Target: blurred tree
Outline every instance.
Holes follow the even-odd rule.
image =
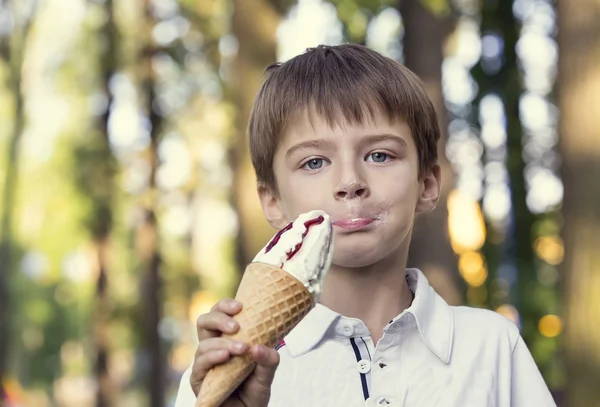
[[[95,373],[98,384],[96,392],[96,407],[103,407],[114,405],[115,388],[110,376],[108,366],[110,347],[109,322],[111,310],[110,297],[108,292],[109,264],[109,244],[114,221],[113,208],[116,191],[115,179],[118,165],[111,149],[108,125],[113,98],[110,88],[110,82],[117,69],[117,38],[118,34],[114,16],[113,0],[106,0],[103,5],[106,21],[100,32],[101,43],[98,61],[100,68],[100,84],[102,96],[105,100],[103,113],[98,116],[95,132],[92,137],[81,139],[80,144],[75,147],[75,157],[78,169],[75,173],[78,188],[89,201],[89,210],[86,221],[95,251],[97,274],[95,305],[93,312],[93,331],[92,340],[96,348]]]
[[[143,273],[143,292],[141,298],[145,299],[142,315],[145,319],[144,339],[145,343],[145,358],[148,362],[147,377],[147,393],[149,397],[149,406],[154,407],[163,407],[164,403],[165,369],[165,358],[158,329],[161,317],[161,279],[160,272],[161,260],[159,244],[159,231],[157,221],[157,212],[159,200],[159,193],[156,182],[156,176],[159,165],[158,149],[162,135],[163,117],[159,114],[156,93],[156,74],[154,64],[159,51],[153,39],[152,32],[156,23],[156,19],[152,0],[143,0],[144,20],[141,32],[142,42],[138,69],[142,96],[148,117],[150,142],[145,154],[149,170],[146,189],[142,195],[141,202],[142,216],[137,228],[135,237],[136,251]]]
[[[331,3],[335,5],[338,18],[342,24],[342,31],[343,37],[346,42],[366,45],[366,41],[368,26],[374,15],[378,10],[386,4],[391,3],[389,0],[380,1],[376,0],[330,0]]]
[[[13,242],[13,224],[15,205],[15,194],[19,177],[19,148],[25,124],[24,99],[21,87],[21,79],[24,56],[26,51],[28,35],[36,12],[37,2],[20,3],[16,4],[7,0],[2,0],[0,4],[0,12],[4,13],[13,22],[12,30],[0,35],[0,57],[6,66],[6,84],[13,96],[13,121],[6,151],[7,153],[2,196],[0,235],[0,383],[7,373],[8,338],[11,336],[9,331],[11,324],[9,318],[10,302],[9,293],[6,288],[10,279],[12,265],[14,261],[11,257]],[[19,6],[18,14],[14,7]]]
[[[472,120],[477,122],[481,99],[489,95],[496,95],[501,98],[504,108],[507,142],[504,162],[508,171],[511,202],[511,208],[507,227],[490,222],[487,226],[488,233],[486,243],[483,249],[490,274],[495,277],[501,277],[512,284],[516,281],[516,290],[507,297],[496,297],[492,286],[488,284],[488,288],[491,292],[489,306],[495,308],[506,302],[515,304],[519,312],[523,337],[529,346],[537,333],[537,322],[543,313],[536,303],[536,297],[529,294],[538,286],[535,268],[535,260],[532,248],[532,228],[536,218],[527,207],[526,198],[527,191],[524,177],[525,163],[523,155],[523,131],[519,116],[519,101],[523,90],[520,75],[516,51],[516,45],[519,38],[519,24],[513,13],[512,1],[504,2],[483,2],[481,6],[481,35],[490,41],[496,41],[501,45],[497,54],[483,56],[473,69],[472,74],[480,89],[475,101],[477,108],[473,112]],[[494,153],[486,152],[484,165],[491,160]],[[505,275],[499,275],[499,270],[514,270],[515,276],[510,272]],[[488,278],[488,283],[494,280]]]
[[[443,49],[445,40],[454,28],[454,22],[446,11],[434,13],[431,7],[422,0],[400,0],[398,6],[403,21],[404,31],[403,40],[404,64],[423,80],[437,111],[441,133],[441,137],[438,147],[438,162],[441,168],[442,178],[442,187],[440,200],[434,212],[417,218],[412,237],[408,261],[408,267],[418,267],[427,275],[437,292],[449,303],[456,305],[463,303],[459,282],[456,257],[451,247],[448,231],[448,218],[447,197],[454,185],[454,175],[446,154],[446,146],[448,119],[442,91],[442,64],[444,57]]]
[[[217,72],[221,65],[221,53],[219,49],[219,43],[221,39],[226,33],[222,25],[216,23],[215,14],[217,14],[217,9],[223,7],[223,3],[210,0],[180,0],[179,4],[181,8],[182,15],[189,20],[192,24],[202,35],[202,52],[210,62],[212,68]]]
[[[274,232],[264,218],[257,195],[255,174],[250,160],[246,130],[251,108],[256,93],[263,78],[264,68],[276,61],[277,48],[276,31],[284,12],[290,5],[290,1],[262,0],[233,0],[232,31],[238,41],[238,51],[234,61],[230,87],[233,99],[237,107],[236,128],[237,135],[231,153],[234,171],[233,200],[239,215],[240,231],[238,242],[238,267],[241,273],[254,256],[264,245]]]
[[[483,96],[496,93],[505,104],[507,96],[513,99],[518,98],[521,90],[518,81],[518,74],[503,56],[498,55],[495,62],[502,69],[495,71],[488,71],[484,61],[480,60],[471,70],[471,75],[477,84],[478,92],[473,102],[474,109],[469,117],[472,124],[481,125],[479,118],[479,106]],[[481,250],[485,260],[489,275],[484,287],[485,296],[477,299],[477,305],[485,305],[489,308],[493,308],[498,305],[489,300],[490,281],[495,275],[502,260],[502,245],[504,236],[499,232],[493,223],[485,218],[486,240]],[[508,12],[505,7],[501,15],[496,16],[497,3],[483,2],[480,6],[480,35],[491,34],[503,36],[503,27],[497,27],[498,24],[505,24],[507,19],[510,25],[509,29],[514,29],[514,22],[510,6]],[[507,121],[504,129],[508,135],[515,128],[514,115],[510,121],[510,129]],[[517,61],[514,49],[509,49],[505,44],[502,49],[509,53],[513,61]],[[510,79],[513,89],[504,87]],[[502,85],[498,80],[499,75],[503,80]],[[520,139],[520,130],[516,136]],[[484,166],[486,158],[482,158]],[[516,83],[517,89],[513,88]]]
[[[574,1],[558,1],[558,42],[560,53],[558,71],[558,98],[561,115],[559,144],[562,158],[562,176],[564,187],[564,199],[563,204],[564,226],[563,232],[565,256],[562,268],[564,283],[565,354],[567,378],[567,395],[566,404],[570,407],[600,406],[600,387],[597,382],[600,375],[600,322],[598,310],[600,310],[600,255],[598,249],[600,238],[600,148],[600,122],[598,118],[600,102],[600,31],[600,3],[595,0],[578,0]]]

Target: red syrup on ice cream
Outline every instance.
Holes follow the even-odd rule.
[[[322,216],[317,217],[319,218],[309,220],[304,223],[305,228],[306,228],[302,235],[302,239],[304,239],[308,233],[309,230],[311,226],[315,225],[320,224],[324,221],[324,217]],[[294,249],[286,253],[286,260],[289,260],[294,257],[295,254],[301,249],[303,241],[300,241],[294,248]]]
[[[284,233],[292,228],[293,223],[289,223],[286,227],[282,228],[273,238],[266,248],[264,253],[268,253],[278,242],[283,234]],[[323,223],[324,219],[323,215],[318,217],[304,222],[305,230],[302,235],[303,240],[306,236],[311,226]],[[302,241],[295,245],[293,249],[286,253],[286,260],[290,260],[301,249],[302,245]]]
[[[290,223],[287,225],[276,233],[276,234],[267,246],[264,253],[268,253],[279,241],[281,237],[281,235],[292,228],[293,224],[294,223]]]

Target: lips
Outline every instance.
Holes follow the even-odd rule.
[[[375,219],[371,218],[365,218],[361,217],[359,218],[353,218],[341,219],[334,222],[333,221],[333,225],[345,230],[352,231],[357,231],[365,228],[369,226],[374,223]]]

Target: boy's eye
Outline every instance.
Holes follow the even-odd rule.
[[[389,157],[389,155],[385,153],[381,152],[376,152],[369,154],[367,157],[367,161],[370,161],[380,163],[387,161]]]
[[[320,158],[313,158],[305,163],[302,167],[310,169],[312,170],[316,170],[322,168],[324,164],[324,160]]]

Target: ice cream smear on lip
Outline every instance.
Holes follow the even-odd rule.
[[[308,290],[317,304],[321,294],[323,282],[331,264],[333,253],[333,232],[330,218],[324,211],[314,210],[300,215],[297,219],[279,231],[271,240],[256,256],[253,261],[273,265],[286,271],[300,281]]]

